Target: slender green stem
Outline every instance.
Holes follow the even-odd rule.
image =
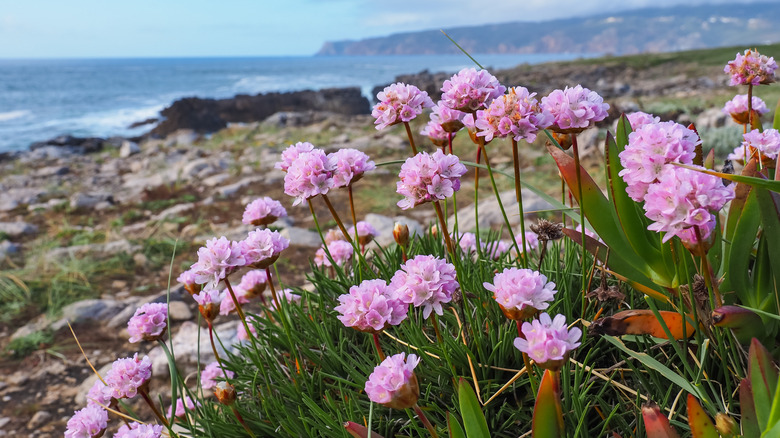
[[[273,280],[271,276],[270,267],[266,267],[267,283],[269,286],[272,296],[272,298],[276,307],[279,312],[281,312],[281,308],[277,293],[276,292],[273,282]]]
[[[163,425],[170,430],[170,425],[166,418],[162,414],[154,403],[149,396],[147,392],[144,388],[139,388],[138,392],[150,407],[154,414],[156,418],[160,420]]]
[[[477,240],[479,241],[480,237],[478,204],[479,202],[479,178],[480,168],[478,165],[474,170],[475,179],[474,180],[474,203],[475,225],[475,231]],[[484,144],[484,137],[478,137],[478,147],[476,157],[476,164],[480,165],[482,151]],[[481,258],[482,252],[481,245],[477,244],[477,253]]]
[[[376,333],[372,333],[372,335],[375,347],[376,347],[380,362],[384,361],[386,357],[386,356],[381,347],[378,335],[378,333],[374,332]]]
[[[454,246],[450,235],[447,226],[446,220],[443,214],[440,204],[437,199],[433,204],[441,226],[441,231],[444,235],[444,239],[449,253],[452,259],[455,260],[456,256],[454,250]]]
[[[713,274],[710,268],[700,228],[697,224],[694,228],[695,233],[701,253],[702,267],[702,275],[705,281],[705,284],[710,292],[712,297],[714,297],[714,308],[712,303],[709,305],[714,309],[722,306],[723,302],[717,286],[717,280],[713,280],[712,276]]]
[[[439,324],[437,315],[434,311],[431,315],[432,316],[431,321],[434,330],[437,337],[438,342],[443,345],[444,341],[439,328]]]
[[[343,235],[348,242],[352,244],[353,241],[349,234],[335,209],[327,196],[328,195],[323,194],[322,197],[326,204],[330,212],[337,224]]]
[[[571,134],[573,152],[575,163],[576,179],[577,185],[581,233],[581,248],[582,252],[581,261],[581,271],[582,275],[581,279],[582,287],[582,294],[581,298],[582,302],[581,311],[581,315],[584,315],[586,306],[587,284],[586,285],[587,267],[585,262],[587,253],[585,235],[585,229],[586,229],[584,212],[585,210],[582,188],[580,162],[577,139],[576,134]]]
[[[521,253],[515,237],[514,232],[511,226],[500,196],[495,180],[492,168],[489,161],[487,147],[483,145],[484,152],[485,164],[487,168],[492,187],[503,218],[511,238],[513,244],[518,254]],[[477,245],[478,249],[481,245]],[[479,236],[477,239],[479,243]]]
[[[404,124],[409,141],[413,152],[413,156],[418,154],[416,153],[418,153],[411,130],[410,126],[408,122],[404,122]]]
[[[208,328],[209,332],[209,336],[213,354],[215,355],[215,359],[218,363],[225,377],[227,382],[228,378],[225,368],[224,368],[216,346],[213,334],[213,326],[211,321],[207,321]]]
[[[359,236],[357,226],[356,212],[355,210],[353,192],[351,183],[348,187],[348,194],[351,213],[353,223],[355,240],[356,244],[355,243],[356,250],[359,250],[358,245],[359,240]]]
[[[234,303],[238,314],[246,331],[247,335],[251,341],[256,350],[257,347],[256,342],[253,335],[249,329],[245,314],[243,311],[242,307],[237,298],[230,282],[226,276],[224,280],[226,286],[230,295],[230,296]],[[270,272],[268,278],[270,284]]]
[[[523,268],[528,268],[527,245],[525,237],[525,232],[524,213],[522,195],[522,186],[520,176],[518,145],[516,140],[512,138],[513,159],[515,180],[515,187],[516,197],[518,204],[520,219],[521,235],[523,240],[522,257],[522,262]]]

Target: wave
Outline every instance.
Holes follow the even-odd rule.
[[[32,112],[28,110],[16,110],[14,111],[4,112],[0,112],[0,122],[3,122],[21,118],[32,114]]]

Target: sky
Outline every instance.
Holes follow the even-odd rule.
[[[392,33],[512,21],[535,21],[582,16],[643,7],[709,3],[746,3],[752,0],[494,0],[487,2],[472,0],[139,0],[126,1],[105,0],[4,0],[0,12],[0,58],[58,58],[256,56],[313,55],[324,42],[388,35]]]

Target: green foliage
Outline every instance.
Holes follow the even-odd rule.
[[[29,355],[29,354],[42,348],[47,344],[51,344],[54,340],[53,333],[47,330],[42,331],[37,331],[25,336],[11,340],[5,348],[5,352],[16,359],[20,359]]]

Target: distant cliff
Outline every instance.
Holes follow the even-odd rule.
[[[780,2],[766,3],[706,5],[680,7],[643,9],[588,17],[537,22],[517,22],[445,29],[448,34],[466,50],[473,53],[577,53],[631,54],[649,52],[662,52],[746,44],[765,44],[780,41]],[[352,41],[326,42],[316,55],[394,55],[459,53],[458,49],[438,30],[427,30]]]

